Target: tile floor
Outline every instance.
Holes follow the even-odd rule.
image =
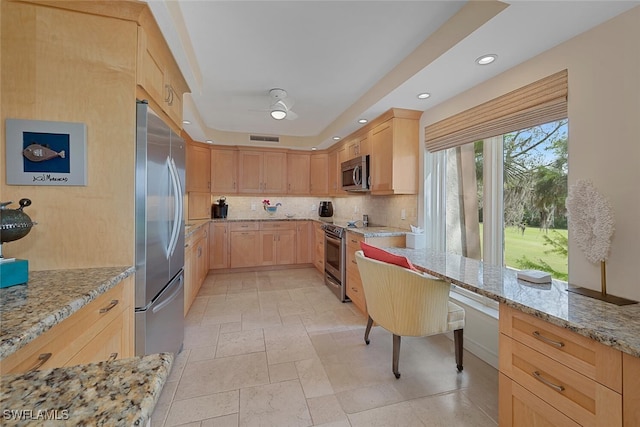
[[[151,426],[156,427],[181,425],[192,426],[448,426],[497,426],[498,374],[494,368],[465,351],[463,372],[458,374],[455,368],[453,342],[444,335],[422,338],[402,338],[399,369],[403,376],[396,380],[391,370],[392,335],[378,326],[370,334],[371,344],[367,347],[363,340],[366,318],[350,303],[341,303],[323,284],[322,276],[314,268],[208,275],[186,318],[184,349],[178,356],[152,417]]]

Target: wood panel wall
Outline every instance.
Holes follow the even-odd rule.
[[[3,245],[4,256],[28,259],[32,270],[123,265],[134,265],[134,193],[136,57],[137,24],[133,22],[31,4],[3,1],[1,5],[1,101],[0,200],[17,202],[20,198],[31,198],[33,205],[25,210],[37,224],[24,239]],[[6,118],[78,122],[86,123],[88,186],[39,187],[7,185],[5,171],[5,143],[5,124]]]

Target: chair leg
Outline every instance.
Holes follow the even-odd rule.
[[[373,322],[373,320],[369,315],[368,318],[364,339],[366,344],[368,345],[370,344],[369,335]]]
[[[456,364],[458,372],[461,372],[463,369],[463,329],[454,330],[454,336],[455,354]]]
[[[396,378],[400,378],[401,375],[398,370],[399,358],[400,349],[401,341],[401,336],[393,334],[393,357],[392,366],[393,372]]]

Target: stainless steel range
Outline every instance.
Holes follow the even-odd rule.
[[[333,224],[323,224],[322,228],[325,232],[325,260],[324,264],[325,278],[325,283],[330,290],[343,302],[350,301],[346,294],[346,232],[344,228]]]

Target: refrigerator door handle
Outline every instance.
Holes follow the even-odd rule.
[[[174,160],[167,157],[167,163],[170,174],[172,187],[174,194],[174,218],[168,250],[169,255],[172,256],[176,248],[178,240],[180,228],[182,221],[183,212],[182,211],[182,205],[183,203],[181,195],[182,194],[180,182]]]
[[[177,297],[178,297],[182,290],[183,286],[183,275],[180,275],[178,279],[180,283],[172,293],[170,296],[169,296],[163,301],[157,305],[154,306],[151,311],[155,314],[156,313],[161,310],[168,305]]]

